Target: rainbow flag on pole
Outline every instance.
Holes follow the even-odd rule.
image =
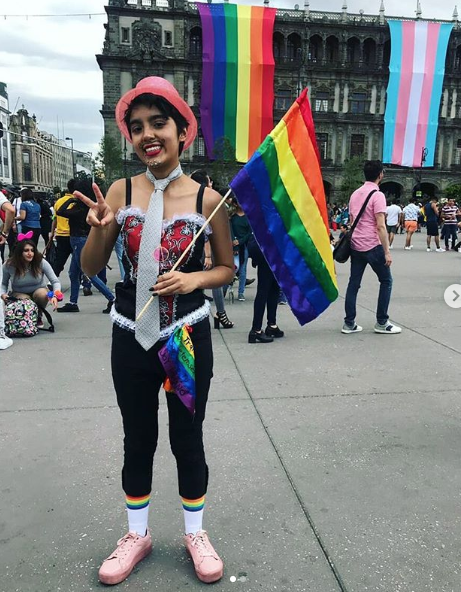
[[[189,327],[185,325],[176,330],[170,337],[166,343],[159,351],[158,356],[165,370],[167,378],[164,384],[165,390],[176,394],[192,415],[194,415],[195,411],[196,390],[195,383],[195,357],[193,344],[189,332]]]
[[[256,239],[289,302],[293,312],[301,325],[310,322],[322,313],[338,296],[338,292],[331,248],[327,209],[312,116],[306,90],[304,91],[230,184],[250,221]]]
[[[389,24],[391,36],[390,76],[387,91],[387,102],[385,114],[383,161],[389,163],[410,167],[421,167],[422,150],[427,147],[425,166],[433,166],[434,162],[440,103],[442,91],[448,42],[453,27],[451,23],[436,23],[420,21],[404,21],[390,20]]]
[[[203,55],[201,98],[201,126],[208,154],[212,158],[214,145],[217,139],[227,137],[235,148],[237,161],[246,162],[273,127],[274,75],[275,66],[272,47],[272,38],[276,9],[252,6],[223,3],[217,4],[197,3],[202,25]]]

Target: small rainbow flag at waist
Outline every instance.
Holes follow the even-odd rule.
[[[294,313],[301,325],[310,322],[322,313],[338,296],[338,292],[331,248],[327,209],[312,117],[306,89],[230,184],[247,216],[257,241],[281,288],[285,294]]]
[[[440,103],[442,92],[448,42],[453,27],[451,23],[433,23],[421,21],[404,21],[390,20],[389,24],[391,36],[390,76],[387,91],[387,101],[385,115],[383,162],[410,167],[421,167],[423,148],[428,149],[424,165],[429,167],[434,165]]]
[[[217,4],[197,3],[202,25],[202,40],[203,52],[201,100],[201,126],[208,155],[213,158],[213,149],[217,139],[227,137],[235,148],[237,161],[246,162],[273,127],[274,75],[275,65],[272,46],[273,31],[276,9],[261,7],[221,3]]]
[[[193,344],[190,335],[188,326],[184,325],[183,327],[179,327],[170,337],[166,343],[159,351],[158,355],[166,373],[167,378],[164,384],[165,390],[176,394],[192,415],[195,415],[196,386],[195,385],[195,357]]]

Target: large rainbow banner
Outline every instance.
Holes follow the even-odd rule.
[[[197,3],[202,25],[203,61],[200,115],[202,131],[209,157],[213,157],[213,146],[219,138],[227,137],[235,148],[237,161],[246,162],[254,151],[273,127],[274,75],[275,66],[272,47],[272,38],[276,9],[225,3],[217,4]]]
[[[326,203],[313,122],[306,89],[300,96],[230,184],[250,221],[256,239],[289,302],[293,312],[301,325],[313,320],[325,310],[338,296],[338,291],[330,241],[330,234]]]
[[[419,21],[404,21],[390,20],[389,24],[391,36],[390,76],[387,91],[387,102],[385,116],[383,162],[410,167],[421,167],[422,151],[427,147],[427,155],[424,166],[433,166],[434,162],[440,103],[442,91],[448,42],[453,27],[451,23],[434,23]]]

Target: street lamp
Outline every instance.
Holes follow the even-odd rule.
[[[73,138],[67,137],[64,139],[71,142],[72,163],[73,175],[74,179],[76,175],[76,169],[75,164],[74,153]]]
[[[422,197],[421,180],[422,182],[422,169],[426,160],[428,152],[428,149],[425,147],[423,147],[421,153],[421,162],[420,167],[421,168],[417,169],[416,178],[417,182],[415,190],[415,197],[420,198]]]

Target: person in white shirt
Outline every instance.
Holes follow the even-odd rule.
[[[391,205],[388,206],[386,212],[386,224],[389,240],[389,248],[391,249],[398,226],[401,213],[401,209],[398,204],[398,200],[394,199]]]
[[[4,195],[0,191],[0,207],[5,213],[5,222],[0,235],[0,245],[5,243],[14,220],[15,214],[15,209]],[[3,302],[0,301],[0,350],[6,349],[13,345],[13,341],[5,335],[5,330],[4,313]],[[2,282],[2,265],[0,265],[0,285]]]
[[[416,204],[416,198],[410,198],[410,203],[404,208],[403,212],[405,224],[406,236],[406,243],[404,249],[406,250],[410,250],[414,247],[411,244],[412,236],[418,227],[418,219],[420,212],[420,208]]]

